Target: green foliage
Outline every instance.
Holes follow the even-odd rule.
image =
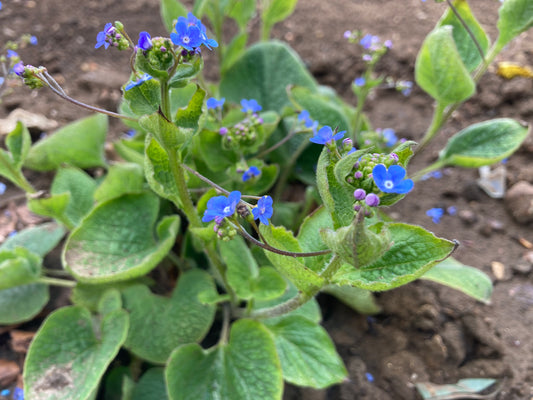
[[[291,15],[295,8],[298,0],[262,0],[262,24],[263,22],[262,35],[263,39],[267,39],[270,35],[270,31],[275,23],[279,22],[285,19],[290,15]]]
[[[533,26],[533,3],[528,0],[507,0],[501,4],[499,12],[499,19],[497,24],[499,32],[499,36],[496,45],[498,49],[501,49],[514,38],[523,32],[529,29]]]
[[[81,168],[100,167],[106,165],[104,157],[104,147],[108,126],[108,120],[105,115],[97,114],[69,124],[32,146],[24,162],[24,166],[28,168],[40,171],[48,171],[57,169],[63,164],[67,164]]]
[[[56,247],[64,235],[66,231],[63,227],[52,222],[50,222],[21,230],[15,235],[7,238],[0,246],[0,251],[9,250],[13,250],[18,247],[22,247],[31,252],[41,257],[43,257]]]
[[[507,157],[518,149],[529,133],[529,128],[521,123],[510,119],[506,119],[502,118],[483,122],[469,126],[450,138],[446,146],[439,154],[439,162],[445,165],[452,165],[471,168],[474,168],[495,163]]]
[[[33,283],[39,278],[41,271],[41,258],[35,255],[28,250],[22,247],[18,247],[13,250],[8,250],[0,251],[0,291],[6,289],[17,286]]]
[[[9,325],[24,322],[30,320],[40,312],[49,300],[49,290],[48,285],[40,283],[34,283],[13,287],[8,289],[0,290],[0,324],[4,324]]]

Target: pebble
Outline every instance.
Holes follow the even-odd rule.
[[[513,266],[513,270],[517,273],[526,275],[530,273],[532,269],[532,265],[526,261],[524,260],[520,260],[515,264]]]
[[[519,181],[509,189],[505,197],[505,205],[509,212],[517,223],[525,224],[533,221],[533,185],[525,181]]]
[[[461,210],[457,213],[462,222],[466,224],[467,225],[471,225],[475,223],[478,219],[477,215],[472,211],[470,210]]]
[[[506,280],[511,277],[506,277],[506,268],[504,264],[500,262],[496,261],[492,261],[494,262],[491,262],[491,269],[496,279],[500,281],[505,280]]]

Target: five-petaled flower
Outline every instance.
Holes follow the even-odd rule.
[[[299,121],[303,122],[305,127],[307,128],[311,128],[315,135],[318,128],[318,121],[311,119],[309,112],[307,110],[303,110],[299,113],[298,117],[298,121]]]
[[[211,109],[222,108],[224,104],[225,100],[225,98],[218,100],[216,98],[212,97],[208,99],[206,103],[208,109]]]
[[[152,77],[152,76],[146,73],[145,72],[139,79],[134,81],[130,81],[125,87],[126,92],[127,91],[137,86],[139,86],[143,84],[145,82],[153,78]]]
[[[273,211],[273,206],[272,208],[273,201],[270,196],[262,196],[258,201],[256,207],[252,208],[252,212],[254,219],[259,219],[261,223],[265,225],[269,225],[268,219],[272,217]]]
[[[395,145],[398,140],[398,139],[395,133],[395,130],[390,128],[385,128],[381,133],[382,136],[385,141],[385,145],[389,147],[391,147]]]
[[[188,13],[187,18],[183,17],[184,16],[179,17],[175,27],[176,31],[170,34],[170,38],[174,44],[180,46],[189,51],[193,51],[203,44],[210,49],[213,47],[218,47],[218,43],[213,39],[209,39],[206,33],[206,29],[199,19],[195,17],[192,13]]]
[[[433,222],[437,224],[441,221],[440,220],[444,214],[444,209],[442,208],[432,208],[428,210],[427,209],[426,214],[427,216],[431,217]]]
[[[308,139],[313,143],[325,145],[333,141],[341,139],[346,131],[342,131],[337,133],[334,132],[331,127],[327,126],[323,126],[312,138]]]
[[[261,174],[261,170],[255,166],[251,166],[248,170],[243,173],[242,180],[244,182],[248,181],[250,179],[260,175]]]
[[[95,48],[98,48],[102,46],[106,49],[109,47],[112,42],[112,36],[116,33],[116,29],[113,25],[112,23],[106,23],[106,24],[103,30],[98,33],[97,36]]]
[[[241,111],[245,113],[254,113],[258,112],[262,110],[262,105],[261,107],[255,99],[246,100],[248,99],[242,99],[240,103],[242,107]]]
[[[216,196],[211,198],[207,203],[207,208],[204,213],[202,220],[204,222],[209,222],[213,220],[218,224],[220,224],[224,218],[232,216],[235,212],[237,204],[240,202],[241,197],[241,193],[238,191],[233,191],[227,196]]]
[[[404,179],[406,172],[404,168],[398,165],[391,165],[387,171],[387,169],[384,164],[377,164],[372,171],[372,177],[378,188],[385,193],[391,193],[404,194],[412,190],[414,183],[411,179]]]
[[[19,62],[13,66],[12,71],[17,75],[22,77],[24,73],[25,67],[22,61]]]
[[[151,36],[148,32],[144,31],[143,31],[139,33],[139,38],[138,42],[137,47],[145,51],[150,50],[152,47],[152,43]]]

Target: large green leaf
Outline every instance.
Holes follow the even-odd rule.
[[[499,11],[499,19],[497,24],[499,32],[499,36],[496,44],[498,49],[501,49],[510,41],[521,33],[527,30],[533,26],[533,2],[530,0],[505,0],[502,4]]]
[[[108,121],[107,116],[100,114],[95,115],[79,120],[69,124],[32,146],[24,162],[24,166],[28,168],[40,171],[44,171],[55,170],[63,164],[68,164],[82,168],[87,168],[105,166],[104,147],[108,126]]]
[[[469,126],[450,138],[446,146],[439,154],[439,162],[446,165],[453,165],[457,166],[475,168],[486,165],[490,165],[507,157],[517,150],[529,133],[528,126],[511,119],[503,118],[486,121]]]
[[[52,400],[88,400],[97,387],[107,367],[115,357],[126,337],[128,329],[128,314],[123,310],[116,310],[102,317],[100,321],[94,319],[88,310],[81,307],[74,306],[58,309],[46,319],[34,338],[27,355],[24,370],[24,377],[25,397],[29,399]]]
[[[261,323],[251,320],[242,319],[232,325],[228,344],[222,343],[208,350],[203,350],[198,344],[192,344],[181,346],[172,353],[165,372],[169,396],[170,400],[213,400],[220,399],[243,400],[277,400],[282,398],[283,381],[280,363],[276,351],[275,345],[270,333]]]
[[[452,34],[459,53],[467,69],[471,72],[480,65],[483,60],[475,43],[467,30],[451,8],[448,8],[446,12],[438,23],[438,26],[451,25],[453,28]],[[485,55],[490,45],[490,40],[481,26],[473,14],[467,0],[455,0],[453,4],[457,12],[460,16],[462,20],[468,27]]]
[[[151,362],[164,364],[173,350],[180,345],[197,342],[201,340],[210,328],[214,318],[215,306],[202,304],[197,297],[201,293],[213,295],[217,293],[211,276],[204,271],[196,269],[183,274],[180,279],[170,298],[153,295],[145,285],[136,285],[123,290],[124,307],[130,314],[130,322],[131,328],[124,346],[138,356]]]
[[[164,368],[151,368],[143,374],[134,388],[131,396],[131,400],[168,400],[168,395],[167,393],[164,372]]]
[[[61,226],[53,222],[49,222],[33,227],[27,228],[18,232],[17,234],[8,238],[0,247],[0,251],[5,250],[12,250],[18,247],[23,247],[35,254],[41,257],[43,257],[51,251],[61,240],[65,233],[65,229]]]
[[[286,45],[279,42],[262,42],[251,47],[230,67],[222,78],[220,85],[220,93],[228,101],[238,103],[243,99],[254,99],[266,110],[273,110],[279,112],[286,106],[290,104],[286,90],[288,85],[296,85],[316,89],[317,85],[295,52]]]
[[[306,252],[314,252],[328,249],[327,245],[323,242],[320,232],[325,229],[333,229],[333,223],[330,215],[325,207],[321,207],[307,217],[306,217],[300,228],[297,238],[302,250]],[[316,272],[321,272],[332,256],[331,254],[322,255],[313,257],[306,257],[304,261],[307,267]]]
[[[219,242],[220,254],[226,265],[226,276],[228,283],[234,290],[238,297],[242,299],[251,299],[253,292],[253,285],[259,276],[259,268],[247,245],[243,238],[238,236],[229,241],[223,241]]]
[[[263,0],[262,2],[263,8],[261,18],[262,16],[263,28],[263,39],[267,39],[270,31],[273,25],[278,22],[282,21],[292,14],[297,4],[298,0]]]
[[[19,286],[4,290],[0,290],[0,324],[13,324],[23,322],[30,320],[41,311],[49,299],[49,290],[48,285],[37,283]]]
[[[171,32],[174,28],[174,24],[175,20],[177,20],[179,16],[187,16],[187,8],[183,3],[178,0],[160,0],[160,11],[162,20],[168,32]]]
[[[22,247],[18,247],[13,250],[6,250],[0,251],[0,290],[8,289],[12,287],[34,283],[41,276],[42,259],[28,250]]]
[[[322,286],[324,281],[317,273],[305,266],[302,258],[284,255],[265,250],[266,255],[279,272],[291,281],[297,288],[305,293],[312,293]],[[270,225],[266,226],[262,224],[260,227],[260,231],[268,244],[273,247],[282,250],[294,252],[302,252],[299,244],[291,232],[286,230],[282,227],[274,227]]]
[[[283,372],[283,376],[286,381],[299,386],[306,386],[321,389],[342,381],[346,378],[347,373],[342,360],[338,354],[328,334],[320,325],[301,316],[289,316],[273,324],[265,322],[267,327],[273,335]]]
[[[144,275],[155,267],[166,255],[173,245],[176,237],[179,225],[179,216],[165,217],[157,226],[157,242],[154,236],[154,225],[159,212],[158,199],[151,193],[125,195],[100,204],[83,220],[82,224],[71,233],[64,248],[62,256],[64,266],[81,282],[100,283],[130,279]]]
[[[31,144],[31,137],[29,132],[25,125],[18,121],[16,126],[14,130],[8,134],[5,140],[6,146],[10,153],[13,161],[13,164],[17,169],[21,167],[29,152]]]
[[[420,278],[433,281],[456,289],[484,303],[489,303],[493,288],[491,279],[479,269],[465,265],[451,257],[437,264],[423,275]]]
[[[405,284],[419,278],[433,266],[448,256],[455,247],[454,243],[444,239],[438,238],[432,233],[420,227],[401,223],[393,223],[388,226],[391,234],[393,245],[380,259],[373,263],[358,269],[345,264],[333,278],[332,282],[341,285],[349,285],[365,289],[377,291],[388,290]]]
[[[124,111],[127,111],[127,114],[133,113],[132,117],[151,114],[157,111],[161,102],[161,91],[159,82],[155,79],[151,79],[146,81],[141,85],[136,86],[124,92],[124,105],[122,107]]]
[[[111,166],[106,176],[94,193],[94,199],[98,202],[102,202],[119,197],[125,194],[138,193],[142,192],[144,184],[144,176],[143,169],[139,164],[133,163],[118,163]]]
[[[468,71],[462,61],[454,41],[452,34],[452,27],[447,25],[446,26],[438,27],[427,36],[417,57],[415,68],[415,78],[418,85],[443,106],[457,102],[461,102],[472,96],[475,92],[475,84]]]

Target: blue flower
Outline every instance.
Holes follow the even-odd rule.
[[[0,2],[0,11],[2,8],[2,2]]]
[[[199,19],[195,17],[192,13],[188,13],[187,18],[180,16],[176,24],[176,33],[171,33],[170,37],[173,43],[184,48],[189,51],[192,51],[199,47],[203,44],[210,49],[213,47],[218,47],[218,43],[213,39],[209,39],[206,33],[206,29]]]
[[[32,45],[36,45],[38,44],[38,40],[36,36],[32,35],[31,37],[30,35],[29,43]]]
[[[204,213],[202,220],[204,222],[209,222],[213,220],[218,224],[220,224],[224,218],[231,216],[235,213],[236,207],[240,201],[241,197],[241,193],[238,191],[233,191],[227,197],[223,196],[219,196],[213,197],[207,202],[207,208]]]
[[[406,172],[404,168],[398,165],[393,165],[387,170],[384,164],[379,164],[374,167],[372,172],[373,180],[381,191],[385,193],[391,193],[404,194],[412,190],[414,183],[411,179],[404,179]]]
[[[23,76],[25,68],[25,67],[22,61],[20,62],[19,62],[13,66],[12,70],[15,74],[19,76]]]
[[[12,58],[17,58],[19,57],[18,53],[13,50],[9,49],[7,51],[7,58],[11,59]]]
[[[2,77],[0,77],[0,86],[3,84],[5,79]]]
[[[6,186],[4,183],[0,182],[0,195],[3,195],[5,192],[7,187]]]
[[[146,73],[145,74],[141,76],[138,80],[134,81],[130,81],[125,87],[126,92],[127,91],[133,88],[141,85],[145,82],[153,78],[152,76]]]
[[[143,31],[139,33],[139,38],[137,46],[141,49],[145,51],[150,50],[152,47],[152,42],[151,37],[149,33],[145,31]]]
[[[252,178],[253,178],[260,175],[261,173],[261,169],[260,171],[258,167],[252,166],[246,171],[244,173],[242,177],[242,181],[245,182]]]
[[[273,206],[272,208],[273,201],[270,196],[262,196],[258,201],[256,207],[252,208],[252,212],[254,219],[259,219],[261,223],[265,225],[269,225],[268,219],[272,217],[273,211]]]
[[[95,46],[96,49],[101,47],[102,45],[106,49],[110,46],[111,40],[110,40],[112,35],[116,32],[116,28],[114,27],[112,23],[106,23],[105,27],[104,27],[103,31],[99,32],[96,39],[97,42]]]
[[[398,140],[394,130],[390,128],[387,128],[382,131],[382,136],[385,140],[385,142],[386,146],[390,147],[394,145],[397,141]]]
[[[433,222],[437,224],[441,221],[440,220],[444,214],[444,209],[442,208],[432,208],[428,210],[427,209],[426,214],[427,216],[431,217]]]
[[[299,121],[303,122],[305,127],[307,128],[311,128],[314,134],[315,132],[315,135],[318,128],[318,121],[314,120],[311,119],[310,116],[309,112],[307,110],[303,110],[299,113],[298,117],[298,121]]]
[[[12,399],[15,400],[24,400],[24,393],[22,388],[16,387],[13,392],[13,395]]]
[[[314,143],[319,144],[326,145],[327,143],[341,139],[346,131],[339,132],[334,135],[332,128],[328,126],[324,126],[311,138],[309,140]]]
[[[368,34],[366,34],[360,41],[360,43],[364,49],[376,50],[375,49],[376,46],[379,42],[379,37]]]
[[[361,87],[365,85],[366,81],[367,80],[363,77],[359,77],[354,80],[354,84],[359,87]]]
[[[225,100],[225,98],[218,100],[216,98],[212,97],[208,99],[206,103],[208,109],[211,109],[222,108],[224,104]]]
[[[262,105],[261,107],[255,99],[246,100],[248,99],[242,99],[240,103],[242,107],[241,111],[245,113],[251,112],[252,113],[258,112],[262,110]]]

